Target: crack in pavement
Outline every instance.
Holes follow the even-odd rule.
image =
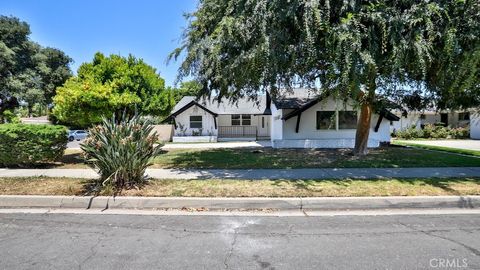
[[[430,230],[430,231],[418,229],[410,225],[405,224],[401,222],[397,222],[400,224],[414,231],[419,232],[420,232],[431,237],[437,238],[440,239],[445,240],[463,247],[472,253],[476,256],[480,256],[480,250],[453,239],[447,237],[434,234],[434,232],[449,232],[452,230]]]
[[[96,250],[97,247],[101,242],[104,238],[106,238],[105,232],[98,232],[99,236],[95,244],[91,246],[90,250],[90,254],[83,260],[79,263],[78,268],[80,270],[82,269],[84,263],[85,263],[91,258],[97,254],[98,250]]]
[[[363,232],[359,233],[355,232],[330,232],[308,233],[296,233],[292,234],[288,232],[270,232],[266,233],[262,232],[242,232],[234,231],[233,234],[250,235],[257,236],[265,235],[270,236],[284,236],[288,235],[293,236],[356,236],[383,235],[406,234],[411,233],[408,231],[401,231]],[[138,226],[132,226],[119,224],[115,224],[115,227],[125,229],[132,229],[147,230],[156,229],[168,232],[182,232],[204,234],[232,234],[231,232],[224,232],[200,230],[177,229],[156,227]],[[35,221],[45,223],[50,223],[64,225],[83,225],[89,227],[93,226],[109,228],[112,226],[106,224],[88,224],[81,222],[72,222],[70,221],[66,223],[61,221],[45,220],[20,219],[18,218],[14,220],[31,221]],[[466,228],[459,228],[457,229],[443,229],[429,230],[427,231],[433,233],[438,232],[450,232],[463,230]],[[480,227],[468,228],[473,231],[480,231]],[[29,226],[41,226],[33,224]],[[0,224],[2,224],[2,220],[0,220]],[[2,218],[5,220],[9,218]]]
[[[237,241],[238,237],[238,230],[244,227],[248,221],[249,220],[245,220],[241,225],[234,229],[233,241],[232,241],[230,249],[225,258],[223,264],[224,262],[224,268],[227,269],[229,268],[228,262],[233,253],[234,247]]]

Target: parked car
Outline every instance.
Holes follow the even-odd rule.
[[[68,140],[71,141],[77,140],[78,141],[85,139],[88,135],[88,131],[84,130],[70,130],[68,134]]]

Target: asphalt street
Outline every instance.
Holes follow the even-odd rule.
[[[51,214],[11,214],[0,214],[0,269],[480,269],[480,215],[427,215],[310,217],[222,216],[170,216]]]

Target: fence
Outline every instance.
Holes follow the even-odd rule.
[[[256,126],[219,126],[218,129],[218,137],[221,138],[256,138],[257,136],[257,130]]]

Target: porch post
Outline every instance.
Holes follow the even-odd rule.
[[[299,131],[299,127],[301,116],[302,113],[300,112],[297,117],[296,127],[295,132],[298,133]]]

